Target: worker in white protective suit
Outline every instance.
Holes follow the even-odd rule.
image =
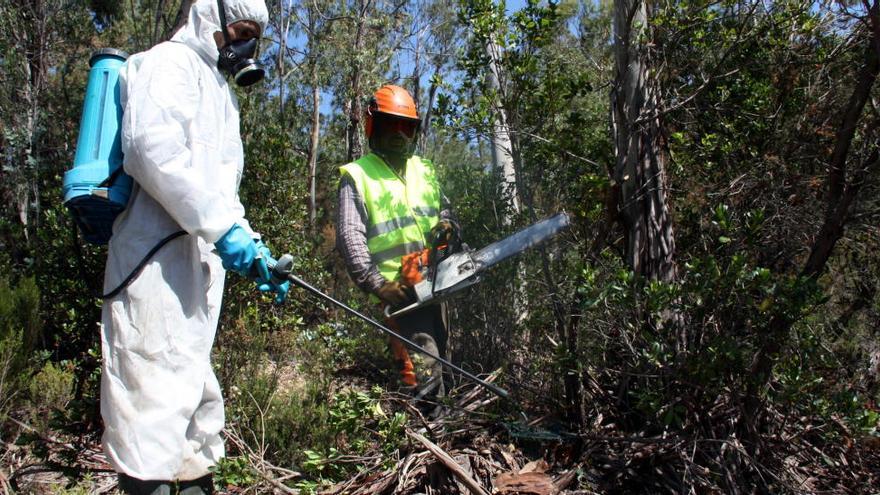
[[[262,290],[274,291],[281,303],[290,285],[271,282],[267,270],[274,262],[268,249],[248,223],[237,193],[243,170],[243,147],[240,135],[238,104],[227,77],[242,86],[262,77],[253,60],[255,47],[269,17],[263,0],[195,0],[186,25],[170,40],[131,57],[120,73],[120,94],[123,107],[122,138],[125,171],[136,180],[128,206],[115,222],[109,248],[104,284],[105,291],[123,285],[119,294],[105,300],[102,316],[102,354],[101,411],[104,422],[103,448],[118,476],[124,493],[212,493],[210,469],[225,453],[220,433],[224,425],[224,403],[210,360],[221,304],[226,268],[253,278]],[[187,233],[163,245],[138,273],[135,266],[163,238],[181,229]],[[123,281],[132,273],[137,274],[127,286]]]

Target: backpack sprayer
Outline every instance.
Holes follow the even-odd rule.
[[[508,258],[537,245],[556,235],[570,224],[570,217],[565,213],[560,213],[553,217],[546,219],[477,251],[451,254],[426,273],[421,282],[415,285],[416,302],[389,315],[393,316],[404,314],[425,306],[441,302],[456,292],[479,282],[486,269]],[[360,312],[324,293],[291,273],[293,266],[293,256],[285,253],[271,269],[273,282],[280,283],[286,281],[331,304],[338,307],[384,333],[398,339],[411,349],[436,360],[449,369],[486,389],[501,398],[510,400],[509,393],[500,387],[481,379],[443,358],[438,356]],[[513,403],[521,410],[519,404]]]
[[[120,126],[122,111],[120,103],[119,72],[128,57],[127,52],[111,48],[104,48],[95,52],[90,59],[90,69],[81,119],[73,168],[64,174],[63,185],[64,202],[87,242],[100,245],[107,244],[112,234],[112,226],[115,219],[126,207],[132,190],[133,179],[123,172],[122,163],[123,157],[120,140]]]
[[[127,206],[133,187],[133,179],[123,171],[120,130],[123,111],[120,100],[119,73],[129,56],[126,52],[112,48],[104,48],[95,51],[89,61],[90,68],[73,165],[64,175],[63,182],[64,205],[68,208],[85,241],[98,245],[106,245],[112,236],[113,222]],[[114,297],[135,278],[153,255],[167,243],[187,233],[181,230],[165,237],[156,244],[118,287],[100,297],[105,299]]]

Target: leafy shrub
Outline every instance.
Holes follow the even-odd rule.
[[[225,457],[220,459],[216,465],[212,467],[213,481],[216,488],[222,490],[229,486],[242,487],[246,487],[253,484],[257,479],[257,474],[250,465],[247,455],[238,457]]]
[[[379,451],[389,455],[398,449],[407,438],[404,432],[407,416],[400,412],[389,413],[384,410],[380,401],[383,391],[381,387],[375,386],[368,392],[352,389],[340,392],[333,397],[328,413],[328,428],[334,435],[334,443],[319,443],[303,452],[305,457],[301,466],[304,472],[323,479],[337,479],[363,467],[358,462],[345,461],[346,456],[352,456],[356,459],[367,451]]]
[[[29,371],[29,361],[32,356],[41,326],[39,315],[39,291],[33,278],[22,279],[17,286],[10,286],[6,278],[0,277],[0,420],[4,419],[12,406],[12,402],[25,385]]]
[[[63,363],[57,364],[50,362],[46,362],[41,370],[32,377],[28,386],[30,403],[31,425],[39,431],[43,431],[50,426],[49,422],[53,414],[65,410],[73,397],[73,390],[75,378],[72,366],[67,366]]]

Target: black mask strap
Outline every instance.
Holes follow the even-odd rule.
[[[224,40],[224,44],[227,45],[230,43],[228,32],[227,20],[225,12],[225,5],[223,0],[217,0],[219,14],[221,25],[221,29]]]

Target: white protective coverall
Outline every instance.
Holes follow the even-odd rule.
[[[217,68],[218,50],[212,34],[220,29],[217,0],[197,0],[192,6],[187,24],[170,40],[131,57],[120,75],[121,101],[123,106],[122,141],[125,171],[136,180],[127,208],[115,222],[105,271],[104,292],[117,287],[158,240],[182,228],[189,234],[171,241],[156,253],[137,278],[120,295],[105,301],[102,313],[102,355],[101,410],[105,428],[102,445],[114,469],[141,480],[190,480],[203,477],[225,452],[220,432],[224,424],[224,405],[210,359],[221,304],[225,273],[212,245],[236,223],[252,233],[237,193],[243,169],[243,148],[240,135],[238,103],[232,89]],[[264,29],[269,16],[263,0],[226,0],[227,24],[251,19]]]

